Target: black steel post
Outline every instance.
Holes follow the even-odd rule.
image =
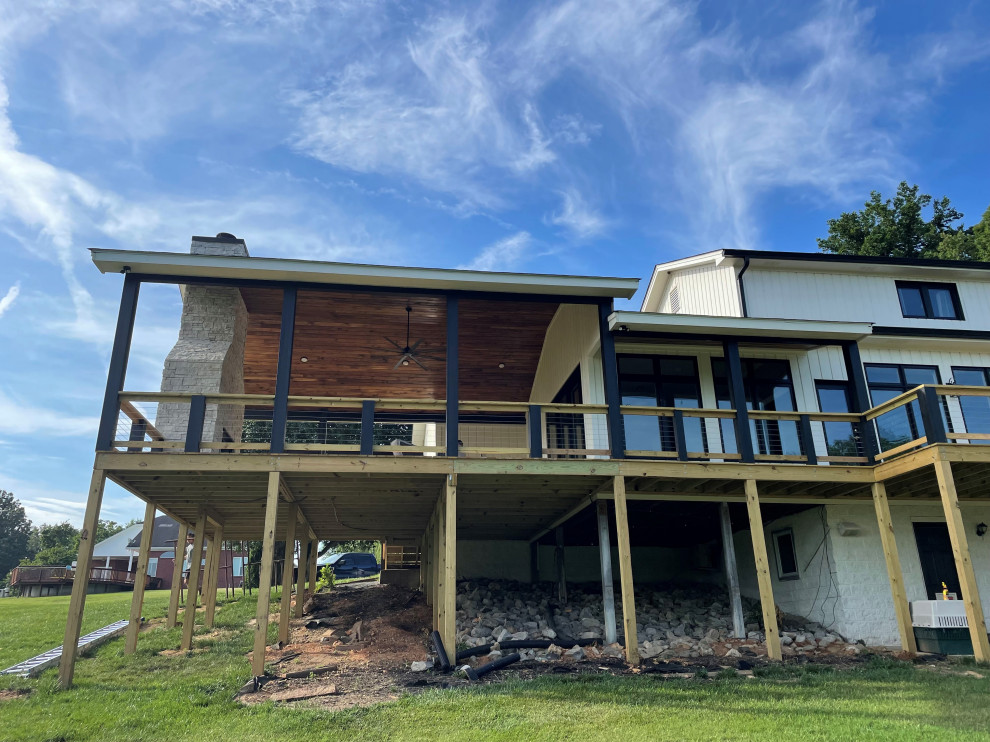
[[[799,426],[801,441],[805,456],[808,464],[817,465],[818,461],[814,443],[810,418],[808,414],[801,414],[799,418]]]
[[[190,400],[190,405],[185,442],[184,451],[188,453],[199,453],[201,446],[205,420],[206,404],[206,397],[203,395],[193,395]]]
[[[675,447],[677,454],[677,459],[683,461],[688,461],[688,455],[683,414],[681,410],[675,409],[672,416]]]
[[[119,393],[123,390],[140,286],[140,279],[132,273],[126,273],[124,280],[102,410],[96,445],[96,451],[110,451],[114,440],[119,409]]]
[[[855,340],[841,344],[843,357],[851,393],[852,412],[865,413],[871,406],[868,384],[865,373],[858,344]],[[872,463],[874,461],[879,448],[874,425],[864,418],[859,424],[864,456]]]
[[[458,404],[459,400],[459,349],[458,338],[459,330],[458,307],[458,298],[454,295],[447,295],[447,323],[446,332],[447,336],[446,367],[446,432],[445,455],[449,457],[457,457],[459,453],[458,446],[459,428],[458,424],[459,418]]]
[[[543,440],[542,407],[539,405],[529,405],[529,418],[528,422],[529,428],[530,458],[538,459],[542,458],[543,452]]]
[[[283,297],[276,381],[272,420],[272,427],[270,453],[284,453],[288,408],[288,399],[290,387],[297,293],[296,288],[284,288]]]
[[[741,361],[739,350],[738,341],[732,340],[726,340],[723,345],[731,402],[736,412],[734,422],[737,447],[742,462],[751,463],[755,461],[753,444],[749,421]]]
[[[360,455],[365,456],[369,456],[373,454],[374,439],[374,424],[375,400],[362,400],[360,442]]]
[[[621,403],[614,339],[608,325],[608,321],[613,309],[612,301],[599,303],[598,311],[601,356],[604,384],[605,400],[607,407],[607,425],[609,440],[610,458],[621,459],[625,457],[625,441],[624,426],[620,407]]]
[[[923,386],[918,391],[918,399],[924,430],[924,434],[929,444],[936,443],[944,443],[948,441],[946,428],[942,413],[941,403],[935,389],[929,386]]]

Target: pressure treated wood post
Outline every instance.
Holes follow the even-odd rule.
[[[172,582],[166,624],[166,628],[174,628],[177,624],[185,549],[188,536],[188,527],[184,524],[180,524],[174,552]]]
[[[719,509],[724,561],[727,585],[729,591],[733,622],[733,634],[735,638],[746,639],[745,625],[736,557],[728,502],[722,502]]]
[[[968,544],[950,462],[938,458],[935,462],[935,469],[961,590],[973,646],[975,659],[979,662],[990,662],[990,648],[984,614]]]
[[[555,529],[555,560],[557,587],[557,600],[565,605],[567,601],[566,573],[565,564],[565,547],[563,527],[558,525]]]
[[[95,537],[101,508],[105,481],[104,470],[94,469],[87,501],[83,525],[80,536],[77,564],[74,577],[59,669],[59,686],[67,690],[72,684],[76,655],[89,580]]]
[[[901,565],[897,548],[885,485],[882,481],[872,484],[872,490],[882,546],[891,590],[902,650],[916,654],[917,648],[913,630],[909,604],[907,600]]]
[[[214,536],[210,544],[211,548],[207,552],[207,560],[208,578],[206,578],[206,587],[204,591],[204,625],[209,628],[214,627],[218,591],[219,587],[219,578],[223,548],[223,526],[217,525],[215,529]]]
[[[782,651],[773,595],[768,556],[758,494],[757,484],[755,480],[745,480],[745,492],[759,588],[768,657],[775,660],[782,660]]]
[[[456,542],[457,538],[456,519],[457,474],[449,474],[446,481],[444,500],[444,573],[443,618],[440,631],[444,646],[450,656],[456,654]]]
[[[131,608],[125,643],[125,654],[131,654],[136,650],[141,623],[141,615],[149,562],[156,508],[154,504],[148,502],[146,506],[139,551],[139,556],[135,575]]]
[[[291,591],[292,593],[295,546],[295,536],[298,513],[298,504],[290,503],[288,507],[288,521],[286,529],[283,570],[281,584],[281,596],[279,616],[279,642],[288,643],[290,634],[291,600]]]
[[[319,580],[318,554],[319,550],[319,539],[314,539],[311,543],[310,559],[309,580],[310,593],[314,596],[317,592],[317,584]]]
[[[638,642],[636,623],[635,599],[631,561],[631,550],[629,534],[625,482],[622,475],[613,477],[613,486],[617,531],[617,543],[619,560],[625,646],[627,662],[632,665],[639,665]]]
[[[617,631],[612,570],[610,538],[607,501],[599,500],[596,505],[598,527],[604,615],[605,638],[606,644],[611,644],[617,641]]]
[[[190,559],[190,571],[185,608],[183,615],[183,629],[180,649],[185,650],[191,649],[195,623],[195,618],[201,577],[200,575],[203,549],[207,519],[206,513],[201,511],[194,527],[194,538],[193,547]]]
[[[270,471],[266,505],[261,566],[259,574],[259,589],[256,616],[256,624],[252,662],[252,675],[258,677],[264,674],[271,592],[271,576],[274,558],[275,536],[279,495],[280,473]]]

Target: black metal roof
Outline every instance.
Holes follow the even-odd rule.
[[[791,261],[829,262],[857,264],[867,264],[921,267],[934,267],[981,270],[990,270],[990,263],[978,261],[917,258],[904,258],[836,254],[830,253],[762,250],[724,249],[723,254],[728,257]]]

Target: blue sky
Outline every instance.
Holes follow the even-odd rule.
[[[828,217],[861,205],[873,188],[890,194],[902,178],[951,199],[972,224],[990,203],[990,8],[976,1],[855,3],[602,1],[445,3],[291,0],[4,0],[0,10],[0,487],[15,492],[36,522],[81,521],[121,279],[100,276],[87,257],[90,246],[187,251],[190,235],[228,231],[245,238],[252,255],[485,269],[647,276],[654,263],[720,247],[813,250]],[[179,295],[173,287],[144,291],[127,388],[157,390],[162,361],[175,337]],[[103,515],[122,521],[143,512],[136,499],[109,485]]]

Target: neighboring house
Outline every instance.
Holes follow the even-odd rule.
[[[148,575],[159,577],[162,588],[171,588],[175,576],[175,555],[176,543],[179,533],[179,524],[169,516],[158,516],[155,520],[148,565]],[[226,542],[221,554],[218,582],[218,588],[237,587],[241,585],[247,552],[237,543]],[[141,536],[141,526],[135,526],[136,530],[126,544],[128,550],[136,562],[139,551]],[[188,579],[189,559],[192,549],[192,532],[185,546],[180,548],[183,574]],[[205,554],[201,559],[201,565],[205,565]]]
[[[564,580],[590,581],[616,570],[626,610],[618,627],[606,620],[606,636],[624,633],[629,661],[638,659],[633,584],[683,578],[728,584],[721,568],[761,601],[770,656],[779,657],[776,607],[824,622],[852,640],[914,647],[907,605],[946,583],[965,603],[976,656],[990,661],[984,618],[990,593],[990,545],[985,537],[990,428],[990,264],[963,262],[886,260],[798,253],[721,250],[656,266],[640,311],[616,310],[613,301],[633,298],[639,280],[359,265],[249,257],[242,239],[193,237],[191,254],[93,249],[94,263],[105,273],[126,274],[98,440],[90,508],[96,510],[105,476],[210,538],[264,540],[263,563],[281,558],[273,544],[378,538],[422,553],[421,583],[446,646],[454,647],[455,577],[503,577],[524,580]],[[160,393],[128,388],[125,376],[139,293],[164,284],[179,284],[184,303],[178,340],[166,359]],[[263,568],[253,669],[262,672],[269,607]]]

